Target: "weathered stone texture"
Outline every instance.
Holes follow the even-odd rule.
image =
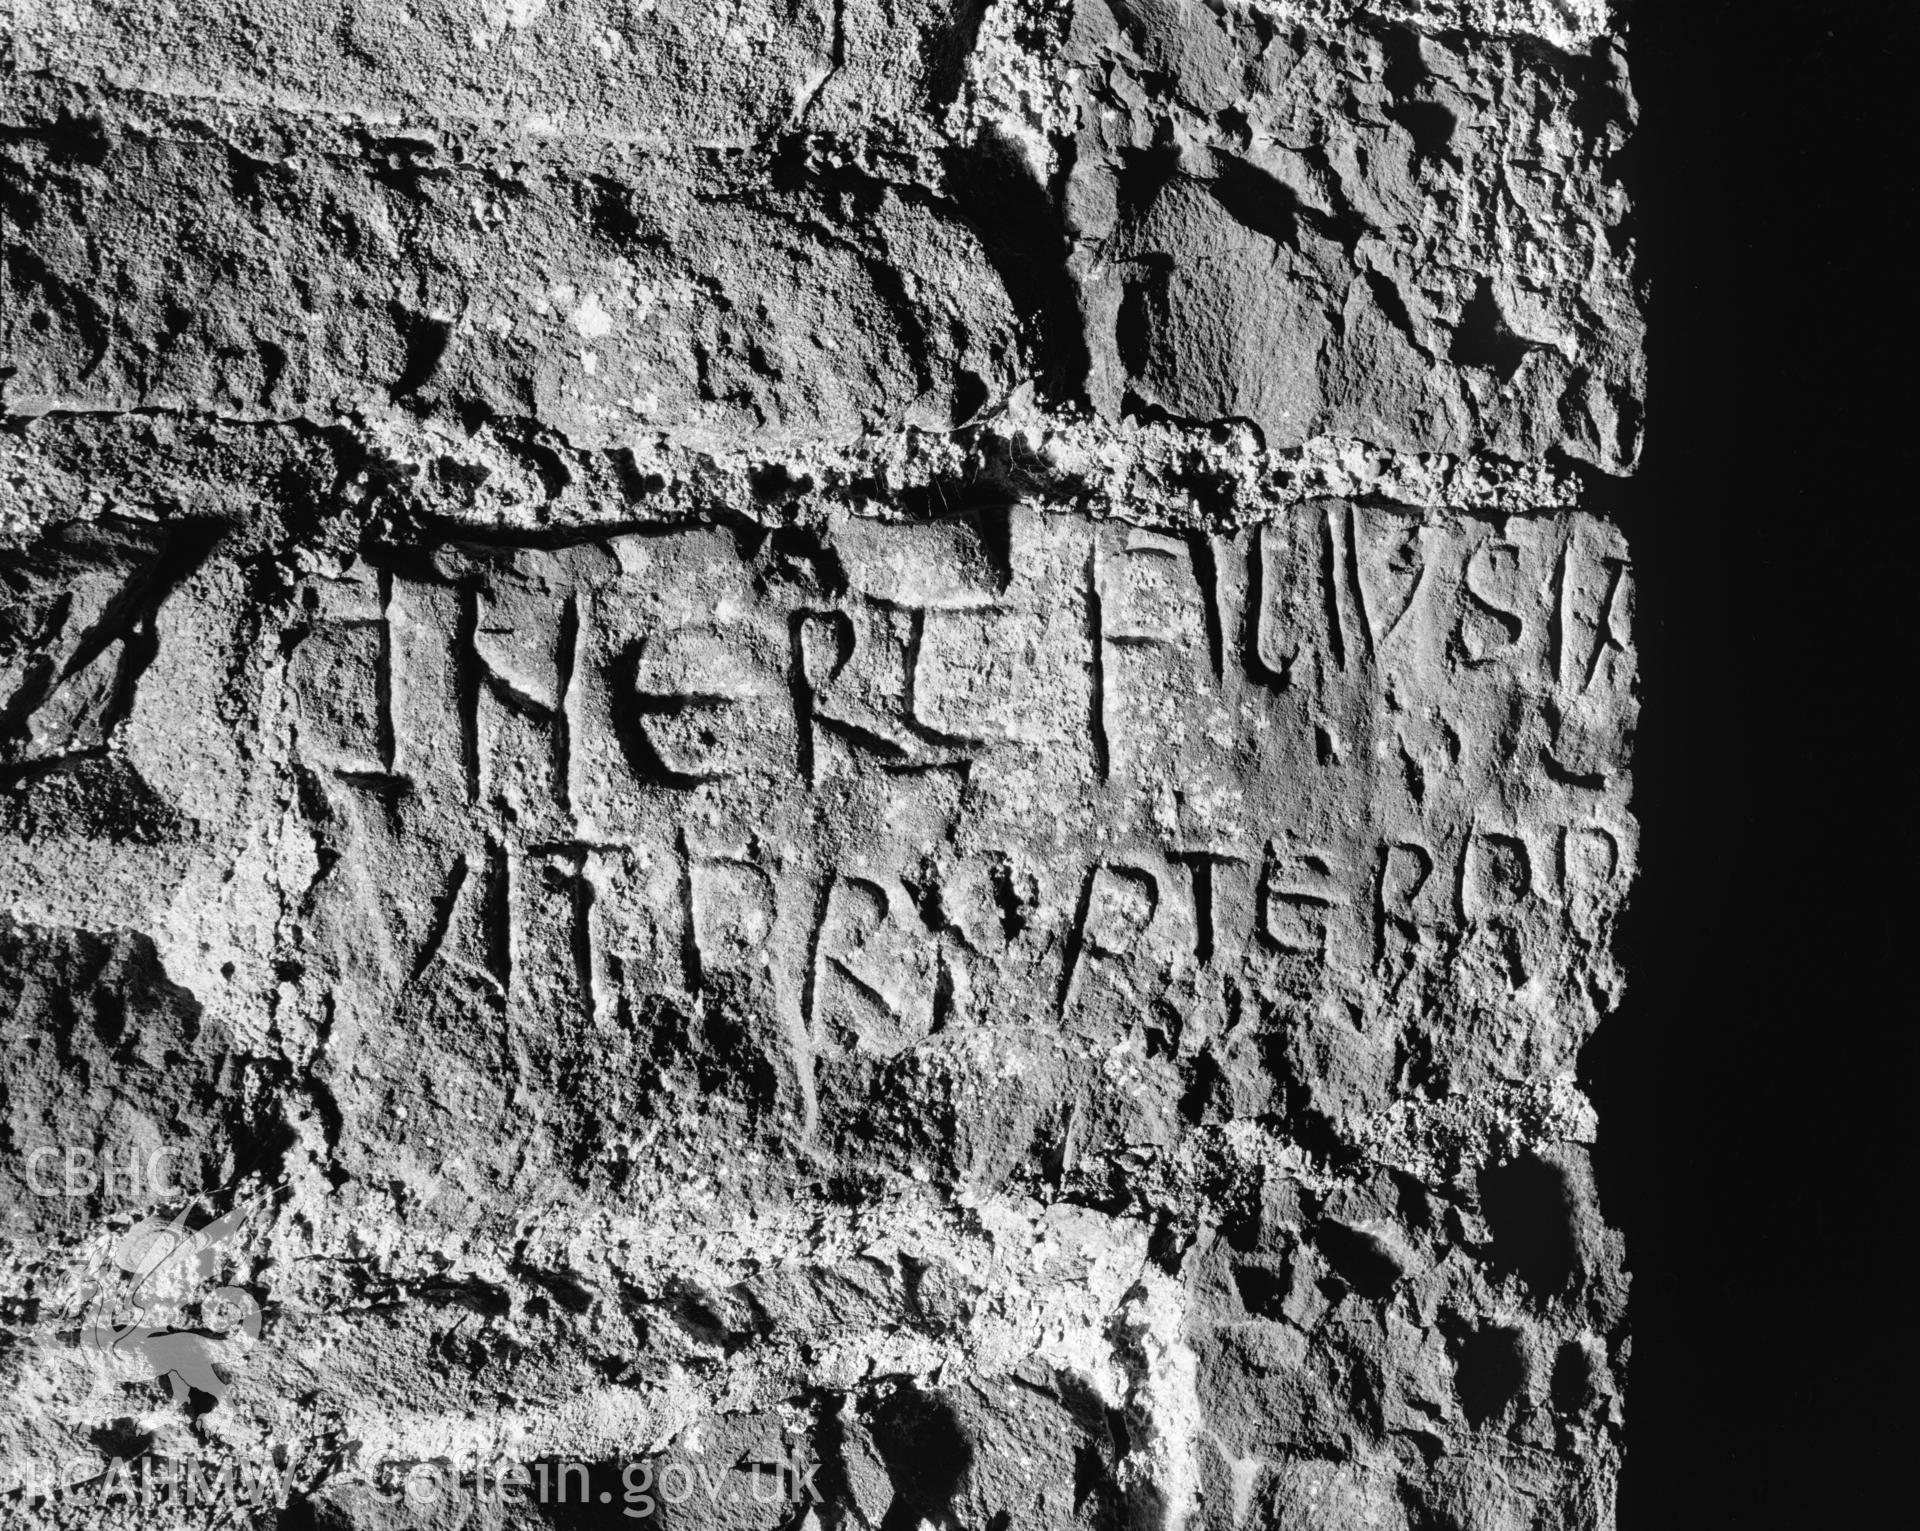
[[[1619,235],[1625,200],[1603,171],[1634,115],[1617,53],[1570,59],[1510,40],[1434,36],[1389,27],[1318,36],[1281,30],[1239,13],[1144,3],[1082,10],[1073,51],[1088,83],[1065,201],[1093,363],[1089,391],[1110,410],[1130,395],[1181,417],[1250,419],[1277,448],[1326,432],[1401,451],[1534,458],[1556,450],[1617,472],[1637,454],[1640,384],[1639,324],[1627,253]]]
[[[6,388],[15,409],[216,406],[231,417],[332,419],[337,413],[422,410],[451,419],[533,418],[581,444],[615,444],[648,427],[700,441],[856,438],[863,430],[956,425],[1010,385],[1019,356],[1016,316],[980,243],[950,212],[868,182],[844,195],[800,185],[787,193],[740,177],[606,153],[509,166],[513,145],[446,147],[396,130],[352,135],[348,144],[269,117],[224,134],[197,128],[82,146],[31,137],[15,152],[20,183],[36,188],[14,210],[32,243],[11,253],[5,337],[18,367]]]
[[[1597,5],[744,4],[119,5],[24,5],[0,93],[0,537],[0,1176],[9,1200],[0,1450],[11,1467],[198,1455],[295,1464],[285,1525],[534,1525],[562,1511],[487,1500],[482,1463],[572,1463],[624,1524],[625,1464],[721,1486],[651,1521],[697,1527],[1597,1527],[1611,1524],[1626,1358],[1624,1253],[1598,1202],[1576,1060],[1624,987],[1611,935],[1636,869],[1634,572],[1619,531],[1578,507],[1576,471],[1628,472],[1638,453],[1642,364],[1623,197],[1608,168],[1633,119],[1617,32]],[[435,1462],[462,1508],[393,1501],[394,1474]],[[40,1506],[76,1522],[139,1524],[140,1506],[95,1495]],[[172,1184],[83,1175],[166,1151]]]

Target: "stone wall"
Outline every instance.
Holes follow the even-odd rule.
[[[1495,1531],[1611,1526],[1627,1351],[1623,1248],[1597,1205],[1576,1056],[1623,990],[1611,934],[1637,865],[1628,764],[1637,709],[1630,552],[1580,490],[1638,458],[1644,366],[1626,203],[1611,166],[1634,123],[1617,19],[1597,0],[1178,3],[1174,0],[307,0],[17,0],[0,99],[0,1014],[7,1249],[0,1449],[34,1514],[137,1525],[194,1471],[265,1474],[260,1525],[635,1524],[785,1528],[1307,1527]]]

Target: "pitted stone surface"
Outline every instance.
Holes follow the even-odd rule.
[[[1620,226],[1625,200],[1604,172],[1635,114],[1617,52],[1570,59],[1510,40],[1457,38],[1372,26],[1326,36],[1278,29],[1267,15],[1144,2],[1078,12],[1074,51],[1087,89],[1065,200],[1091,355],[1090,393],[1112,408],[1130,395],[1182,418],[1246,417],[1278,448],[1329,432],[1399,451],[1533,458],[1555,450],[1618,472],[1637,455],[1641,363],[1636,298]]]
[[[487,1464],[579,1465],[581,1493],[628,1524],[626,1467],[714,1490],[637,1522],[701,1527],[1597,1527],[1611,1524],[1628,1347],[1624,1253],[1598,1202],[1577,1058],[1624,988],[1611,934],[1636,872],[1634,567],[1618,530],[1578,507],[1579,471],[1628,472],[1638,452],[1643,363],[1623,197],[1609,167],[1633,121],[1617,29],[1600,5],[1068,4],[124,6],[24,5],[0,92],[0,405],[0,1099],[7,1205],[0,1466],[106,1480],[22,1502],[57,1523],[145,1525],[137,1499],[101,1493],[115,1459],[279,1464],[284,1525],[543,1525],[580,1508],[487,1493]],[[455,1503],[396,1497],[401,1474],[431,1467]]]

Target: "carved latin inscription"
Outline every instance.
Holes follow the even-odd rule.
[[[390,549],[300,592],[305,627],[287,662],[299,755],[342,861],[316,891],[322,919],[365,928],[367,961],[388,976],[353,992],[367,1006],[458,974],[508,1025],[522,1003],[561,1001],[593,1028],[664,1005],[736,1008],[794,1110],[812,1121],[816,1067],[830,1057],[892,1058],[943,1033],[1043,1027],[1118,1037],[1163,998],[1223,1016],[1248,995],[1383,993],[1500,940],[1504,928],[1587,935],[1620,898],[1633,857],[1619,764],[1632,724],[1631,570],[1610,531],[1579,516],[1508,523],[1424,519],[1324,503],[1229,537],[1173,536],[1018,507],[937,523],[843,522],[806,536],[694,526],[557,546],[469,545]]]

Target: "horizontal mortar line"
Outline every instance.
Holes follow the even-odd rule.
[[[29,423],[40,419],[81,418],[105,416],[162,416],[250,426],[363,429],[374,423],[357,411],[323,415],[296,411],[286,414],[246,413],[167,403],[92,404],[78,400],[62,400],[43,409],[0,408],[0,420]],[[1376,446],[1362,439],[1322,434],[1294,447],[1260,449],[1258,455],[1280,469],[1306,462],[1315,444],[1341,445],[1351,442],[1369,452],[1384,452],[1393,461],[1414,461],[1430,455]],[[870,448],[892,446],[916,434],[907,430],[868,433],[853,441],[823,439],[810,445],[824,456],[843,454],[857,457]],[[518,416],[493,423],[522,423],[557,436],[562,450],[584,457],[631,450],[628,441],[584,446],[572,441],[550,423],[535,416]],[[1545,461],[1511,459],[1471,452],[1447,459],[1455,468],[1471,463],[1502,466],[1516,472],[1541,465]],[[712,450],[666,441],[664,450],[697,458],[713,457]],[[1048,416],[1044,422],[1062,431],[1082,423],[1073,419]],[[1197,437],[1221,422],[1197,420],[1186,427]],[[797,444],[768,442],[765,449],[776,456]],[[642,428],[636,434],[655,436],[672,434],[657,428]],[[756,444],[748,440],[731,449],[752,452]],[[945,437],[949,432],[925,432],[930,437]],[[797,447],[807,451],[809,444],[801,441]]]
[[[841,129],[804,129],[795,116],[771,125],[762,136],[733,139],[693,139],[673,134],[569,125],[546,128],[530,126],[541,115],[535,112],[518,119],[439,109],[426,116],[369,105],[330,104],[324,99],[283,92],[253,92],[117,76],[104,71],[91,75],[42,66],[18,73],[86,89],[97,89],[191,103],[213,102],[226,106],[283,113],[296,118],[325,121],[347,129],[355,126],[430,133],[449,126],[476,129],[503,137],[558,144],[574,141],[640,149],[666,158],[692,151],[748,151],[787,137],[835,136]],[[954,141],[931,122],[916,118],[875,118],[855,131],[883,130],[893,125],[907,125],[941,144]]]
[[[1406,0],[1325,0],[1249,0],[1249,9],[1272,19],[1327,34],[1347,24],[1369,21],[1400,25],[1427,35],[1455,34],[1491,42],[1536,43],[1566,54],[1565,46],[1543,30],[1517,25],[1473,26],[1471,13],[1478,9],[1482,23],[1498,19],[1494,4],[1473,5],[1473,0],[1457,0],[1450,8],[1423,6]],[[1607,24],[1592,26],[1572,25],[1566,32],[1582,48],[1590,47],[1595,40],[1615,35]],[[1615,6],[1609,3],[1605,13],[1610,17]]]
[[[237,413],[165,403],[118,405],[65,401],[42,410],[28,411],[0,407],[0,422],[31,424],[38,420],[156,417],[251,429],[319,432],[344,430],[361,440],[370,440],[378,422],[358,413],[270,415]],[[1460,514],[1548,516],[1579,509],[1579,497],[1532,499],[1516,507],[1502,495],[1501,505],[1478,505],[1430,497],[1385,498],[1383,502],[1411,511],[1426,510]],[[833,458],[844,458],[855,467],[887,453],[910,433],[873,433],[853,443],[821,442],[799,450],[812,456],[812,467],[826,467]],[[1351,488],[1272,486],[1269,510],[1320,500],[1371,501],[1378,492],[1356,484]],[[536,417],[518,417],[520,423],[558,438],[552,449],[577,462],[632,450],[630,444],[578,445]],[[1289,449],[1262,449],[1257,473],[1264,478],[1312,464],[1313,441]],[[1503,468],[1516,475],[1541,464],[1467,454],[1452,461],[1455,470]],[[688,463],[719,461],[713,450],[668,441],[661,446],[665,458]],[[1134,518],[1118,513],[1102,518],[1151,530],[1188,526],[1183,518]],[[1063,469],[1062,481],[1077,481],[1099,497],[1087,474]],[[791,449],[768,445],[767,460],[788,455]],[[1336,446],[1350,438],[1318,437],[1317,442]],[[1410,454],[1388,453],[1396,463]],[[1055,420],[1054,425],[1069,427],[1075,422]],[[1237,524],[1255,524],[1257,515]]]
[[[321,416],[297,412],[286,414],[229,412],[216,409],[161,403],[133,404],[96,404],[64,400],[43,409],[25,410],[9,406],[0,409],[0,421],[32,423],[42,419],[88,418],[107,416],[162,417],[271,428],[285,427],[327,429],[352,424],[352,417],[345,415]]]

